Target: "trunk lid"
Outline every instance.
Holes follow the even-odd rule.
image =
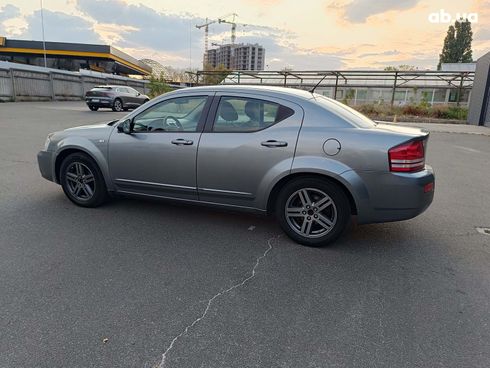
[[[380,130],[380,131],[396,133],[398,134],[407,136],[407,140],[411,138],[421,137],[422,138],[428,138],[429,132],[425,130],[419,128],[394,125],[386,124],[377,124],[374,129]]]
[[[111,87],[98,87],[91,89],[92,90],[86,92],[86,97],[109,97],[113,91]]]

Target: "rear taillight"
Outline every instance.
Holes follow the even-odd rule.
[[[425,155],[424,140],[415,140],[394,147],[389,150],[388,155],[389,157],[390,171],[395,172],[415,172],[423,170],[425,166]]]

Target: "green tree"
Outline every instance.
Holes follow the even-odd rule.
[[[384,68],[384,71],[414,71],[419,69],[417,67],[412,65],[402,64],[397,67],[395,66],[388,66]]]
[[[456,21],[454,27],[453,25],[449,26],[446,37],[445,37],[442,51],[439,57],[439,62],[437,68],[439,71],[441,68],[441,64],[444,63],[472,62],[472,53],[471,46],[473,33],[471,29],[471,22],[461,19]]]
[[[228,69],[222,64],[218,65],[219,66],[214,67],[208,64],[204,67],[204,72],[211,72],[208,74],[204,73],[204,76],[203,80],[199,82],[208,85],[214,85],[219,84],[229,75],[231,71]]]
[[[456,31],[456,48],[459,52],[458,57],[458,62],[472,62],[472,41],[473,33],[471,28],[471,24],[468,20],[464,21],[460,21],[455,23]]]
[[[151,98],[153,98],[160,95],[171,91],[172,89],[167,83],[167,81],[164,74],[162,73],[161,72],[160,76],[156,76],[152,75],[149,78],[150,84],[149,82],[149,87],[150,91],[149,94]]]

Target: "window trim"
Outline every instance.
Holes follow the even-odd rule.
[[[208,133],[224,133],[228,134],[232,133],[245,134],[251,134],[263,131],[272,127],[279,123],[280,123],[296,114],[296,110],[290,107],[277,102],[258,97],[241,96],[229,95],[220,95],[214,97],[203,132]],[[227,98],[246,99],[262,101],[268,103],[274,104],[288,108],[292,110],[293,114],[289,116],[285,119],[281,120],[261,129],[250,131],[215,131],[214,128],[215,123],[218,117],[217,112],[222,98]]]
[[[213,95],[185,95],[183,96],[177,96],[168,98],[153,104],[143,111],[134,116],[130,118],[132,123],[134,123],[135,119],[139,116],[146,112],[150,109],[164,103],[168,102],[172,100],[183,98],[190,98],[201,97],[206,99],[202,112],[195,131],[150,131],[142,132],[134,131],[133,134],[151,134],[174,133],[178,133],[182,134],[191,133],[202,133],[210,111],[211,105],[213,101]]]

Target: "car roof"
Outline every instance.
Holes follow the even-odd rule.
[[[297,99],[308,100],[314,98],[314,95],[310,92],[303,90],[292,88],[269,86],[238,85],[215,85],[211,86],[204,86],[184,88],[171,92],[177,94],[192,92],[230,92],[254,93],[286,98],[288,97]]]
[[[130,86],[122,85],[99,85],[92,88],[113,88],[124,87],[128,87],[132,88]]]

